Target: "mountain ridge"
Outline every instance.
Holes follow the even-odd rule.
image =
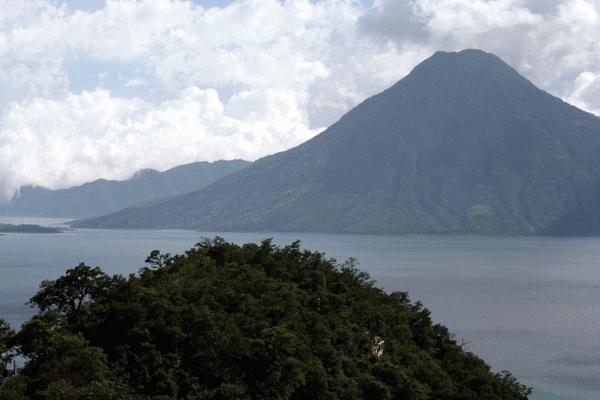
[[[0,205],[0,215],[12,216],[79,218],[109,213],[138,203],[142,204],[200,189],[230,173],[235,172],[247,166],[249,162],[242,160],[221,160],[210,163],[206,162],[197,162],[177,166],[161,172],[151,169],[143,169],[136,172],[127,180],[115,180],[99,179],[70,188],[53,190],[42,187],[28,185],[21,188],[20,193],[8,204]]]
[[[393,234],[422,233],[536,234],[600,234],[600,118],[580,110],[541,90],[496,56],[479,50],[465,50],[460,52],[438,52],[414,68],[406,77],[382,92],[365,100],[320,134],[295,148],[260,159],[247,168],[201,190],[148,207],[132,208],[99,218],[76,222],[74,226],[113,228],[179,228],[222,231],[292,231]]]

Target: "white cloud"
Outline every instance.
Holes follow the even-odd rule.
[[[75,184],[102,177],[126,178],[135,170],[147,167],[162,169],[181,163],[202,160],[231,159],[237,157],[253,159],[266,153],[285,149],[298,144],[316,133],[306,127],[305,118],[298,110],[294,92],[263,90],[243,93],[232,98],[224,105],[214,89],[203,90],[192,86],[181,91],[176,98],[156,104],[140,99],[115,98],[105,90],[72,94],[62,101],[37,98],[25,104],[12,104],[0,126],[0,184],[4,189],[4,195],[9,196],[22,184],[31,183],[57,187]]]
[[[33,89],[25,96],[6,99],[4,119],[0,123],[0,152],[4,191],[9,194],[22,184],[29,183],[58,187],[81,183],[101,176],[113,178],[125,177],[140,167],[164,168],[192,160],[240,157],[254,159],[295,145],[317,133],[318,128],[330,124],[352,106],[403,76],[426,52],[413,49],[405,52],[395,46],[376,45],[357,31],[356,22],[364,10],[355,1],[333,0],[314,3],[308,0],[243,0],[222,8],[205,9],[188,1],[146,0],[142,1],[108,1],[105,7],[94,12],[71,12],[66,8],[41,1],[1,23],[0,58],[32,66],[34,60],[57,60],[53,81],[62,82],[64,86],[50,85],[50,89]],[[137,70],[152,82],[147,99],[118,97],[101,88],[109,83],[95,71],[93,78],[98,80],[98,90],[81,93],[65,93],[65,67],[74,60],[90,60]],[[139,77],[121,82],[124,87],[138,87],[144,83]],[[226,95],[224,105],[216,96],[220,91]],[[112,76],[121,76],[118,67]]]
[[[597,115],[600,115],[600,73],[596,73],[589,71],[585,71],[580,74],[566,92],[565,100],[576,106],[587,109],[593,112]]]
[[[132,87],[143,86],[147,86],[148,84],[149,83],[144,80],[139,78],[135,78],[128,80],[125,84],[126,87]]]
[[[21,184],[32,183],[59,188],[101,177],[124,178],[139,168],[166,168],[188,161],[238,157],[253,159],[295,145],[331,123],[356,104],[400,79],[417,63],[438,49],[451,50],[478,47],[498,54],[539,85],[585,109],[599,112],[598,77],[600,73],[600,0],[375,0],[373,7],[365,8],[356,0],[239,0],[225,6],[206,9],[188,0],[111,0],[82,12],[53,0],[6,0],[0,18],[0,191],[9,195]],[[91,64],[97,66],[87,74],[85,68]],[[81,86],[92,90],[79,92]]]
[[[533,25],[542,22],[540,16],[533,13],[517,1],[509,0],[476,1],[469,0],[443,0],[439,1],[427,0],[419,0],[418,5],[418,14],[427,19],[427,26],[433,34],[447,34],[451,32],[458,37],[473,35],[495,29],[513,28],[520,25]]]
[[[50,97],[65,96],[68,92],[69,79],[58,63],[54,62],[44,62],[31,64],[17,63],[4,63],[0,60],[0,104],[9,101],[16,101],[25,100],[37,96]]]

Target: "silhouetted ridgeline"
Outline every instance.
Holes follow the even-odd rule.
[[[0,215],[11,216],[72,218],[79,218],[95,216],[113,212],[132,205],[168,198],[201,189],[227,175],[240,170],[247,166],[249,162],[241,160],[200,162],[180,166],[161,172],[149,169],[138,171],[131,179],[123,181],[112,181],[101,179],[93,182],[67,189],[52,190],[41,187],[24,186],[10,204],[0,204]]]
[[[9,367],[0,369],[0,399],[128,400],[209,399],[374,399],[519,400],[527,398],[529,391],[508,373],[494,374],[482,360],[461,348],[443,326],[432,324],[429,311],[418,304],[412,304],[404,293],[386,293],[374,286],[367,275],[348,263],[340,265],[318,253],[300,250],[298,243],[279,249],[266,240],[261,244],[234,245],[217,238],[213,241],[204,241],[181,256],[173,257],[154,251],[148,259],[150,266],[129,277],[107,276],[100,269],[79,265],[57,280],[43,282],[32,302],[40,311],[15,334],[0,320],[0,361]],[[14,376],[10,371],[10,354],[15,354],[28,361]]]
[[[107,228],[183,228],[209,231],[281,231],[398,234],[411,233],[472,233],[513,235],[548,234],[580,235],[600,233],[600,118],[580,110],[537,88],[496,56],[478,50],[467,50],[456,53],[439,52],[416,67],[409,75],[387,90],[366,100],[321,134],[296,148],[260,159],[247,168],[199,191],[146,207],[134,207],[106,216],[77,222],[73,226]]]

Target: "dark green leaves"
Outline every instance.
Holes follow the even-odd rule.
[[[345,399],[367,399],[524,400],[530,391],[508,374],[495,375],[483,361],[462,349],[443,326],[432,325],[429,311],[420,304],[411,304],[405,292],[388,294],[374,286],[368,275],[357,269],[354,261],[339,265],[322,254],[301,250],[299,242],[280,249],[268,240],[261,243],[238,246],[218,238],[204,241],[181,256],[170,257],[154,251],[148,259],[154,266],[128,278],[106,276],[100,269],[81,264],[56,280],[43,282],[39,292],[31,300],[41,311],[14,336],[6,325],[0,324],[0,354],[17,353],[28,361],[17,375],[6,377],[0,388],[0,399],[35,399],[94,400],[99,399],[150,400]],[[372,348],[375,337],[386,342],[383,355],[375,356]]]

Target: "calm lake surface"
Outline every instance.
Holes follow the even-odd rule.
[[[598,399],[600,395],[600,238],[501,238],[458,236],[399,236],[393,237],[308,234],[222,233],[218,235],[237,243],[257,241],[271,236],[277,244],[286,244],[300,238],[305,248],[322,251],[341,261],[354,256],[384,289],[408,291],[413,300],[422,300],[432,312],[433,319],[448,326],[457,336],[470,342],[469,348],[498,370],[508,369],[522,381],[536,388],[533,400],[576,399]],[[16,326],[31,316],[33,311],[24,304],[35,292],[40,280],[60,276],[66,269],[83,261],[91,265],[100,265],[106,272],[124,274],[136,272],[152,249],[159,249],[164,252],[181,253],[205,237],[212,237],[218,234],[183,231],[118,231],[81,229],[53,235],[9,234],[0,237],[0,317]],[[38,223],[44,225],[61,224],[61,220],[19,219],[1,219],[7,223]]]

